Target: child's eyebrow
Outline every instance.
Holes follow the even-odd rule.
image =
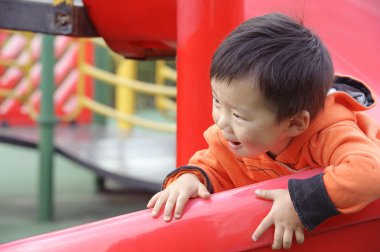
[[[237,111],[235,112],[237,112],[242,115],[248,115],[251,110],[237,106],[233,106],[231,107]]]

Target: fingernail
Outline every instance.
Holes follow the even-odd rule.
[[[157,214],[157,212],[156,211],[152,211],[151,214],[152,216],[156,216]]]
[[[169,221],[170,219],[170,217],[169,216],[165,216],[164,219],[164,221]]]
[[[260,195],[262,192],[262,190],[258,189],[259,190],[255,190],[255,194],[258,195]]]
[[[175,218],[178,219],[182,216],[179,214],[175,214]]]
[[[258,239],[254,234],[252,237],[253,241],[257,241]]]

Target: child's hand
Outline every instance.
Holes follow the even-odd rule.
[[[252,236],[253,241],[257,241],[259,238],[270,226],[275,225],[274,240],[272,245],[272,249],[281,249],[282,246],[285,249],[289,249],[291,246],[294,232],[296,239],[299,244],[303,243],[304,239],[304,228],[295,210],[290,198],[289,191],[282,189],[276,190],[255,190],[256,195],[264,199],[273,200],[273,205],[268,215],[264,218],[255,231]]]
[[[147,205],[148,208],[153,208],[152,213],[152,217],[156,217],[159,213],[163,205],[165,205],[164,216],[164,221],[170,221],[172,216],[173,210],[174,208],[174,215],[177,219],[181,217],[183,209],[186,204],[190,198],[194,198],[199,197],[206,199],[210,197],[210,194],[206,188],[199,180],[195,175],[190,173],[187,173],[182,175],[175,181],[171,184],[164,190],[159,192],[153,196],[150,200]]]

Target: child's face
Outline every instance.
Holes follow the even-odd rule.
[[[224,136],[228,142],[229,148],[236,154],[242,157],[249,158],[268,151],[275,155],[277,155],[287,147],[291,139],[288,135],[288,125],[286,121],[282,123],[277,123],[275,119],[275,113],[264,105],[263,98],[258,89],[247,80],[234,80],[228,85],[226,81],[221,81],[212,79],[213,105],[213,119],[215,123],[222,131]]]

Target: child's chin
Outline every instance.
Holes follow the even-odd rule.
[[[246,150],[243,151],[238,154],[238,155],[243,158],[252,159],[250,158],[255,158],[261,154],[262,153],[256,152],[249,152]]]

